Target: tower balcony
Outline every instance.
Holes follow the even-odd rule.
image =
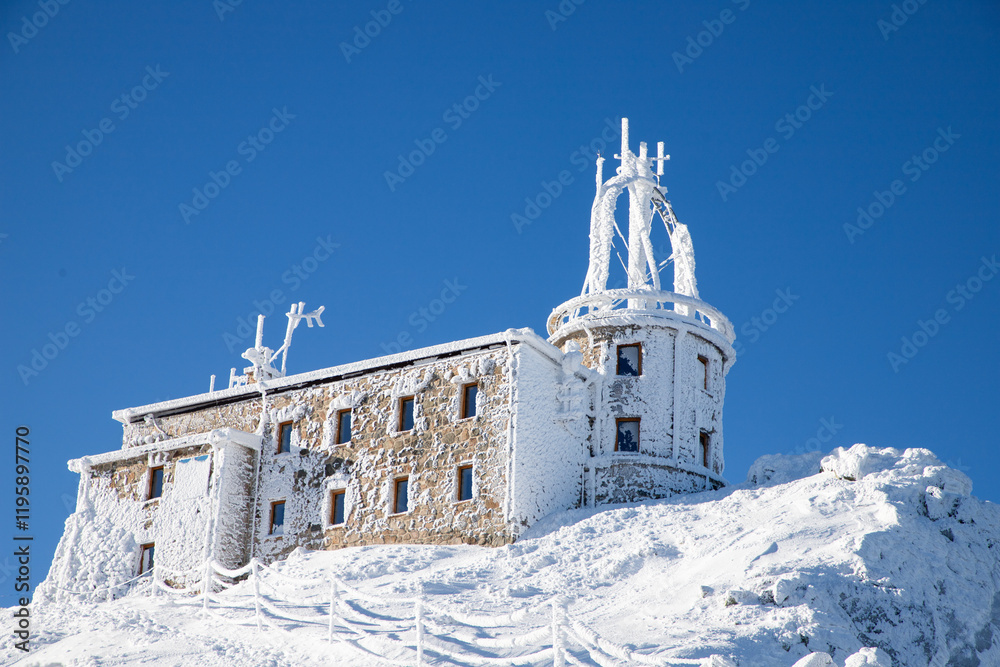
[[[566,302],[554,309],[547,321],[547,328],[551,341],[561,340],[579,330],[596,326],[648,322],[650,317],[684,323],[711,333],[710,337],[721,337],[729,347],[735,341],[735,331],[731,322],[716,308],[697,298],[668,291],[645,289],[610,289],[577,297]]]

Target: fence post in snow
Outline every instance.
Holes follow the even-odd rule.
[[[563,612],[562,601],[558,598],[552,599],[552,631],[553,667],[565,667],[562,636]]]
[[[212,568],[211,559],[206,560],[202,583],[203,591],[203,611],[207,614],[209,606],[209,598],[211,590],[212,576]]]
[[[330,595],[329,612],[328,641],[331,645],[333,642],[335,611],[335,607],[337,599],[337,591],[336,580],[332,575],[330,578]]]
[[[415,603],[415,617],[416,639],[417,661],[417,667],[422,667],[424,664],[424,632],[422,596],[417,596]]]
[[[258,632],[262,632],[261,617],[260,588],[259,583],[259,562],[255,559],[251,559],[251,566],[255,611],[255,618]]]

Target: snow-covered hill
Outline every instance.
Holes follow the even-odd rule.
[[[9,653],[3,664],[47,665],[387,665],[377,654],[402,664],[554,664],[553,640],[562,647],[569,664],[740,665],[750,667],[806,665],[985,666],[1000,664],[1000,508],[970,496],[971,483],[965,475],[944,466],[927,450],[878,449],[857,445],[828,455],[766,456],[752,466],[746,484],[652,503],[563,512],[544,519],[514,545],[496,549],[465,546],[390,546],[296,553],[273,571],[263,569],[258,582],[263,632],[257,630],[252,582],[244,582],[214,596],[206,616],[199,595],[134,595],[111,602],[85,605],[64,600],[35,602],[35,653],[26,658]],[[332,643],[328,642],[331,574],[339,581]],[[422,634],[418,640],[414,620],[419,597]],[[512,657],[540,652],[523,663]]]

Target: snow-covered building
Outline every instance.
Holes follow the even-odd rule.
[[[301,320],[322,325],[322,309],[306,315],[301,304],[292,306],[284,345],[276,353],[262,345],[262,316],[255,346],[242,355],[252,364],[225,389],[113,412],[124,431],[121,449],[68,462],[81,476],[76,512],[68,521],[49,577],[74,591],[130,579],[155,564],[160,577],[177,582],[201,577],[191,570],[209,558],[235,569],[253,557],[272,562],[298,547],[325,549],[381,543],[465,543],[491,545],[508,544],[544,515],[567,508],[657,498],[724,485],[722,414],[726,376],[735,359],[732,324],[698,296],[692,242],[686,226],[678,222],[659,182],[665,159],[662,141],[654,158],[642,142],[637,155],[629,149],[627,118],[622,121],[621,165],[613,177],[603,180],[603,158],[597,159],[597,192],[591,213],[590,262],[582,294],[554,309],[547,322],[548,339],[523,328],[295,375],[284,373],[292,331]],[[616,234],[627,252],[625,287],[609,288],[610,260]],[[663,222],[673,253],[656,259],[649,236],[655,219]],[[614,218],[617,200],[628,199],[628,238]],[[660,271],[673,262],[673,292],[661,290]],[[271,364],[283,352],[281,370]]]

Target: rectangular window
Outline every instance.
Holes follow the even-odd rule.
[[[346,494],[345,490],[336,490],[331,491],[330,502],[330,525],[342,525],[345,521],[345,502]]]
[[[478,383],[464,385],[462,391],[461,419],[474,417],[476,414],[476,403],[478,392]]]
[[[408,511],[408,478],[404,477],[395,480],[394,485],[393,513],[404,513]]]
[[[139,575],[143,574],[152,570],[154,566],[155,547],[154,543],[149,543],[141,545],[141,549],[139,569]]]
[[[707,392],[709,388],[709,361],[707,357],[700,355],[697,358],[699,363],[702,365],[703,369],[703,390],[704,388]]]
[[[161,497],[163,488],[164,470],[163,466],[157,466],[149,469],[149,482],[147,498],[151,500],[152,499]]]
[[[473,485],[473,465],[466,465],[458,467],[457,482],[457,501],[464,501],[472,499]]]
[[[281,501],[273,501],[271,504],[271,514],[269,532],[270,535],[283,535],[283,529],[285,509],[285,500]]]
[[[621,452],[639,452],[640,422],[639,418],[619,418],[617,421],[617,432],[616,437],[615,450]]]
[[[617,345],[617,369],[616,374],[619,376],[637,376],[641,375],[641,365],[642,359],[641,344]]]
[[[399,419],[398,430],[401,432],[412,430],[414,425],[414,396],[404,397],[399,399]]]
[[[699,438],[701,447],[702,461],[703,466],[707,468],[710,466],[710,456],[711,452],[710,447],[711,443],[710,434],[707,432],[701,430]]]
[[[290,421],[279,424],[277,454],[290,452],[293,422]]]
[[[337,414],[337,425],[336,440],[335,444],[342,444],[350,442],[351,438],[351,423],[352,413],[351,409],[340,410]]]

